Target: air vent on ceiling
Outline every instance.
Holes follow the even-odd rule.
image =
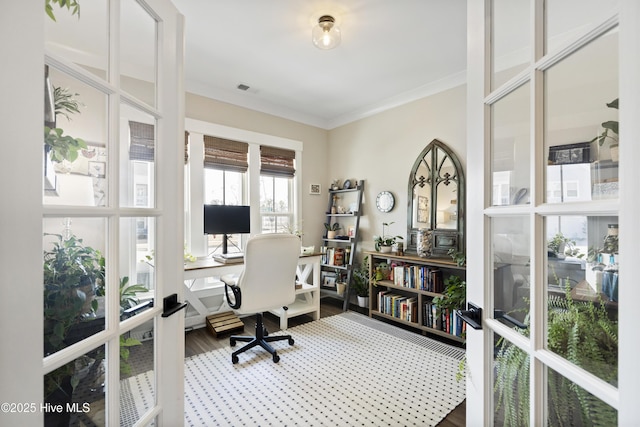
[[[244,91],[248,91],[246,90],[250,89],[250,86],[241,83],[237,85],[237,89]]]

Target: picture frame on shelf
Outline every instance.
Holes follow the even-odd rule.
[[[322,272],[322,278],[321,283],[323,287],[331,288],[335,288],[336,286],[337,275],[335,273],[329,272]]]
[[[549,151],[548,164],[551,165],[574,164],[585,163],[590,163],[591,151],[591,142],[580,142],[582,143],[577,143],[553,146],[549,147]]]

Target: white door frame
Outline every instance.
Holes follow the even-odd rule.
[[[467,5],[468,30],[467,81],[467,157],[484,161],[468,162],[468,176],[477,178],[468,180],[467,203],[467,299],[483,307],[483,330],[467,329],[467,425],[493,425],[492,388],[493,340],[488,325],[498,329],[492,319],[492,299],[489,218],[484,211],[490,204],[489,108],[485,103],[489,85],[489,66],[488,45],[490,0],[468,0]],[[637,77],[640,73],[640,3],[635,0],[620,0],[619,26],[620,84],[619,92],[622,99],[619,118],[621,123],[620,139],[632,142],[624,145],[620,158],[619,224],[624,231],[620,238],[620,251],[632,257],[637,251],[637,243],[640,239],[640,228],[637,224],[637,214],[640,204],[635,183],[640,182],[640,169],[636,166],[640,158],[640,145],[634,142],[640,140],[640,84]],[[618,426],[633,426],[640,417],[640,407],[637,403],[637,397],[640,393],[640,372],[637,368],[637,358],[640,351],[637,335],[635,301],[640,300],[640,286],[625,286],[620,289],[619,328],[619,388],[601,389],[601,397],[618,409]],[[532,342],[523,344],[536,361],[532,366],[531,381],[536,392],[531,395],[531,425],[544,425],[543,395],[540,391],[544,385],[543,365],[560,365],[543,350],[544,337],[533,329],[543,329],[540,306],[544,290],[538,290],[531,296]],[[531,223],[532,247],[541,247],[544,240],[540,232],[542,221],[538,216]],[[620,274],[633,284],[635,261],[620,265]],[[533,15],[541,13],[542,0],[531,0],[531,10]],[[535,114],[540,114],[542,107],[532,108],[532,122]],[[537,178],[537,192],[542,191],[541,180]],[[537,159],[534,165],[543,165],[542,159]],[[533,278],[542,271],[531,271]],[[542,155],[531,150],[533,157]],[[532,200],[542,200],[541,194]],[[574,375],[570,372],[565,372],[570,378]]]
[[[43,361],[43,306],[42,237],[45,208],[42,202],[42,128],[44,105],[43,76],[45,52],[44,14],[43,2],[8,2],[0,16],[0,54],[7,59],[0,70],[0,76],[4,101],[0,108],[7,162],[0,170],[0,196],[4,200],[1,211],[2,237],[0,247],[1,266],[0,271],[0,338],[3,343],[0,357],[0,402],[7,403],[0,410],[0,425],[42,425],[44,420],[43,403],[43,375],[48,369],[61,363],[56,354]],[[140,3],[161,20],[158,25],[158,145],[156,161],[158,196],[156,206],[149,215],[157,218],[156,268],[158,275],[155,307],[139,316],[155,320],[155,345],[156,405],[142,421],[146,423],[156,417],[159,425],[177,426],[184,424],[184,317],[182,313],[162,319],[162,297],[174,293],[182,297],[183,269],[183,186],[184,160],[183,18],[168,0],[145,0]],[[99,342],[107,343],[107,424],[118,424],[119,345],[120,323],[112,317],[104,331],[75,347],[80,352],[86,346],[93,348]],[[115,207],[106,207],[103,215],[113,226],[118,215]],[[119,117],[112,115],[109,125],[111,135],[117,135]],[[110,12],[118,19],[119,1],[111,1]],[[106,254],[117,259],[117,245],[112,245]],[[117,203],[117,190],[111,186],[110,200]],[[115,96],[109,107],[118,111],[119,98]],[[118,237],[112,228],[109,232],[110,240]],[[116,304],[109,304],[107,310],[117,310]],[[111,51],[111,59],[117,60],[117,52]],[[84,214],[85,208],[74,208],[76,212]],[[118,273],[114,267],[108,267],[113,275]],[[108,301],[116,301],[118,297],[113,294]]]

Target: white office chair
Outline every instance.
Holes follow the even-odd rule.
[[[269,336],[264,325],[262,312],[281,307],[285,307],[295,301],[295,288],[296,270],[300,253],[300,240],[293,234],[263,234],[252,237],[247,241],[244,258],[244,268],[240,276],[225,276],[221,278],[225,285],[225,295],[230,307],[240,314],[257,314],[255,336],[230,336],[230,345],[234,347],[237,341],[248,342],[244,347],[232,353],[232,363],[238,363],[238,354],[258,345],[262,347],[272,354],[273,361],[277,363],[279,359],[275,349],[268,343],[287,339],[290,345],[294,345],[294,339],[289,335],[277,336]],[[229,295],[229,290],[233,292],[233,296]]]

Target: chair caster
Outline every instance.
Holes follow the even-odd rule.
[[[238,356],[234,355],[232,355],[232,362],[233,364],[237,364],[239,360]]]
[[[266,328],[264,328],[263,331],[263,336],[265,336],[265,337],[269,335],[269,334]]]
[[[274,363],[278,363],[280,359],[280,358],[277,354],[273,354],[273,361]]]
[[[236,345],[236,340],[232,339],[230,339],[230,345],[231,347],[235,347]]]
[[[291,345],[294,345],[295,342],[293,338],[289,338],[288,342],[290,346]]]

